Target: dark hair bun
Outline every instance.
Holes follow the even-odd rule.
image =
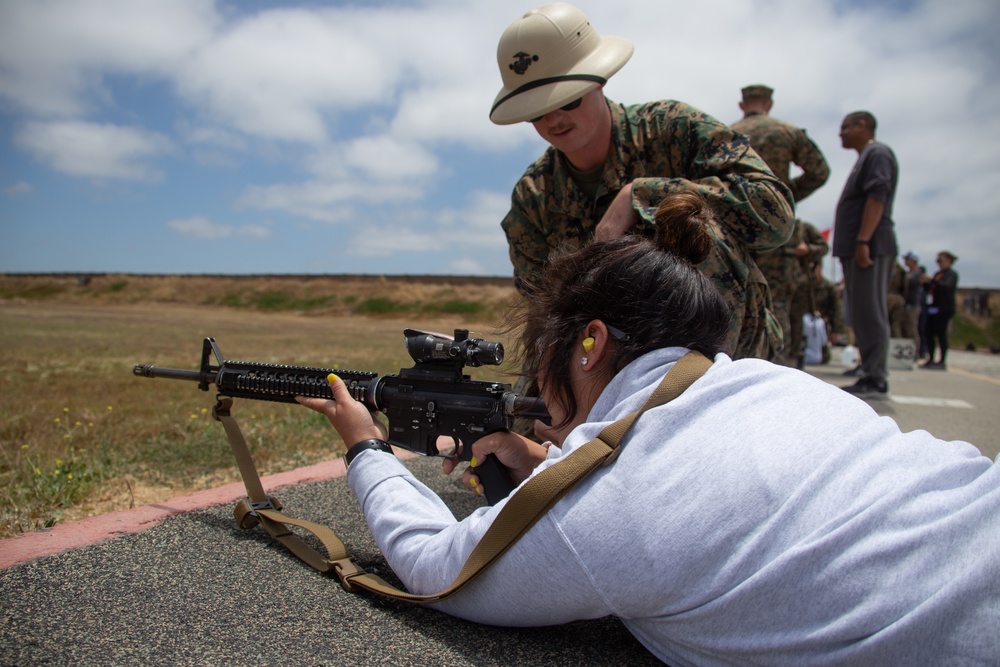
[[[655,214],[656,230],[655,242],[661,249],[689,262],[693,265],[697,265],[706,259],[714,246],[714,240],[709,229],[710,224],[713,219],[711,210],[703,198],[696,194],[687,192],[668,195],[660,204]]]

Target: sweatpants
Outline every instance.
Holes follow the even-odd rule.
[[[845,281],[845,306],[849,311],[849,320],[853,329],[862,362],[862,377],[867,377],[877,382],[885,382],[888,376],[887,362],[890,334],[887,300],[888,284],[894,257],[885,255],[875,255],[873,267],[860,268],[853,257],[840,257]]]

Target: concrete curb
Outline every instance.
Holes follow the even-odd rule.
[[[242,481],[205,490],[165,501],[93,517],[0,541],[0,570],[41,557],[93,544],[125,534],[140,532],[155,526],[168,517],[182,513],[234,501],[247,495]],[[293,470],[262,477],[261,481],[266,490],[341,477],[347,473],[342,457],[332,460]]]

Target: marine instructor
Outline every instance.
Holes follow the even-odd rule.
[[[594,240],[608,240],[632,232],[652,238],[656,206],[669,194],[692,191],[707,199],[716,219],[711,231],[716,246],[698,268],[713,281],[724,297],[733,315],[724,350],[735,358],[767,358],[781,345],[781,330],[770,311],[770,297],[766,282],[750,254],[780,246],[791,234],[793,221],[790,191],[769,169],[744,137],[707,114],[682,102],[669,100],[625,106],[604,97],[604,84],[631,58],[634,46],[627,38],[598,35],[583,12],[568,3],[550,3],[528,12],[504,30],[496,52],[503,85],[494,102],[489,116],[495,124],[530,122],[550,147],[529,167],[514,188],[510,210],[503,222],[518,289],[527,294],[556,247],[580,248]]]

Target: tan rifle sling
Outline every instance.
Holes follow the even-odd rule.
[[[280,512],[281,505],[265,493],[251,455],[238,425],[230,413],[232,398],[220,397],[212,415],[222,423],[228,436],[249,497],[240,501],[233,512],[240,528],[249,529],[260,523],[273,537],[281,542],[303,561],[320,572],[333,572],[345,590],[350,592],[369,591],[392,598],[423,604],[444,600],[462,588],[502,555],[550,508],[575,485],[598,467],[612,463],[619,453],[619,444],[636,419],[647,410],[675,399],[711,367],[712,362],[700,353],[692,351],[683,356],[672,368],[640,409],[605,427],[599,436],[526,481],[507,501],[468,559],[453,583],[440,593],[429,595],[415,595],[401,590],[356,566],[340,539],[329,529],[322,525],[289,517]],[[322,542],[328,556],[323,556],[289,529],[289,525],[299,527],[312,533]]]

